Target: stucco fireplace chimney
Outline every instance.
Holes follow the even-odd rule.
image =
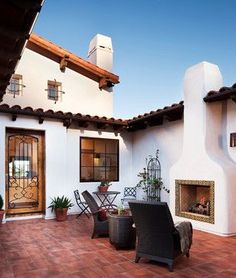
[[[88,55],[88,61],[110,72],[112,72],[113,60],[113,54],[112,41],[110,37],[104,35],[98,34],[92,38],[91,42],[90,40]]]
[[[236,169],[235,165],[230,158],[227,150],[225,109],[221,102],[213,103],[209,105],[205,103],[203,99],[210,90],[219,90],[223,85],[223,80],[220,72],[218,66],[207,62],[203,62],[193,66],[186,71],[184,79],[184,123],[183,146],[182,154],[180,158],[172,167],[170,171],[170,207],[176,221],[185,220],[182,217],[190,218],[194,228],[203,230],[223,235],[227,235],[236,233],[236,207],[234,198],[236,191]],[[212,200],[209,199],[212,211],[214,201],[214,211],[212,214],[212,220],[207,223],[195,216],[191,218],[191,213],[187,211],[182,213],[178,211],[180,198],[182,197],[177,194],[182,191],[177,186],[183,184],[185,188],[189,185],[188,191],[193,187],[197,188],[201,185],[205,186],[210,183],[214,187],[211,192],[212,196]],[[207,196],[198,196],[202,198]],[[188,215],[181,217],[179,215]]]

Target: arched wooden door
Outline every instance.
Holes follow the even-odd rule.
[[[6,192],[7,214],[16,214],[40,212],[44,212],[45,208],[44,201],[44,148],[44,133],[40,132],[21,130],[16,130],[8,129],[6,139],[7,146],[6,149]]]

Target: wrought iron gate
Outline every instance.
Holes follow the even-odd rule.
[[[10,214],[36,212],[42,212],[44,207],[43,205],[44,199],[43,192],[44,194],[43,185],[44,168],[43,141],[43,135],[39,134],[34,134],[23,131],[17,133],[9,131],[7,134],[7,157],[6,161],[7,193],[7,213]]]

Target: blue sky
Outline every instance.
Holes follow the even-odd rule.
[[[86,58],[89,42],[95,34],[100,33],[112,37],[114,52],[114,68],[113,72],[119,75],[121,83],[114,88],[114,117],[119,118],[130,118],[182,100],[182,82],[185,70],[190,66],[202,61],[208,61],[219,66],[224,78],[224,86],[230,86],[236,82],[236,23],[235,16],[236,0],[115,0],[93,0],[89,1],[83,0],[46,0],[35,26],[34,32],[73,52],[82,58]]]

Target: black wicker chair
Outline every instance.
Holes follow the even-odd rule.
[[[109,233],[108,228],[108,220],[104,220],[104,221],[99,220],[99,207],[92,195],[87,191],[84,191],[82,194],[92,214],[94,222],[94,226],[93,231],[91,238],[94,238],[96,234],[96,236],[104,235],[108,236]]]
[[[181,254],[180,238],[179,233],[176,229],[174,225],[172,217],[168,207],[167,203],[161,202],[131,201],[130,201],[129,204],[132,214],[134,222],[136,227],[136,231],[138,239],[138,243],[136,249],[136,255],[135,262],[137,263],[141,257],[156,261],[162,262],[168,264],[169,271],[173,271],[173,266],[174,260],[177,256]],[[185,255],[189,258],[189,252]],[[191,231],[192,234],[192,228]]]
[[[87,203],[82,201],[80,197],[80,194],[78,190],[75,190],[74,193],[76,202],[81,211],[80,212],[77,216],[77,218],[83,214],[84,213],[88,218],[90,217],[90,213],[88,209],[88,205]]]

